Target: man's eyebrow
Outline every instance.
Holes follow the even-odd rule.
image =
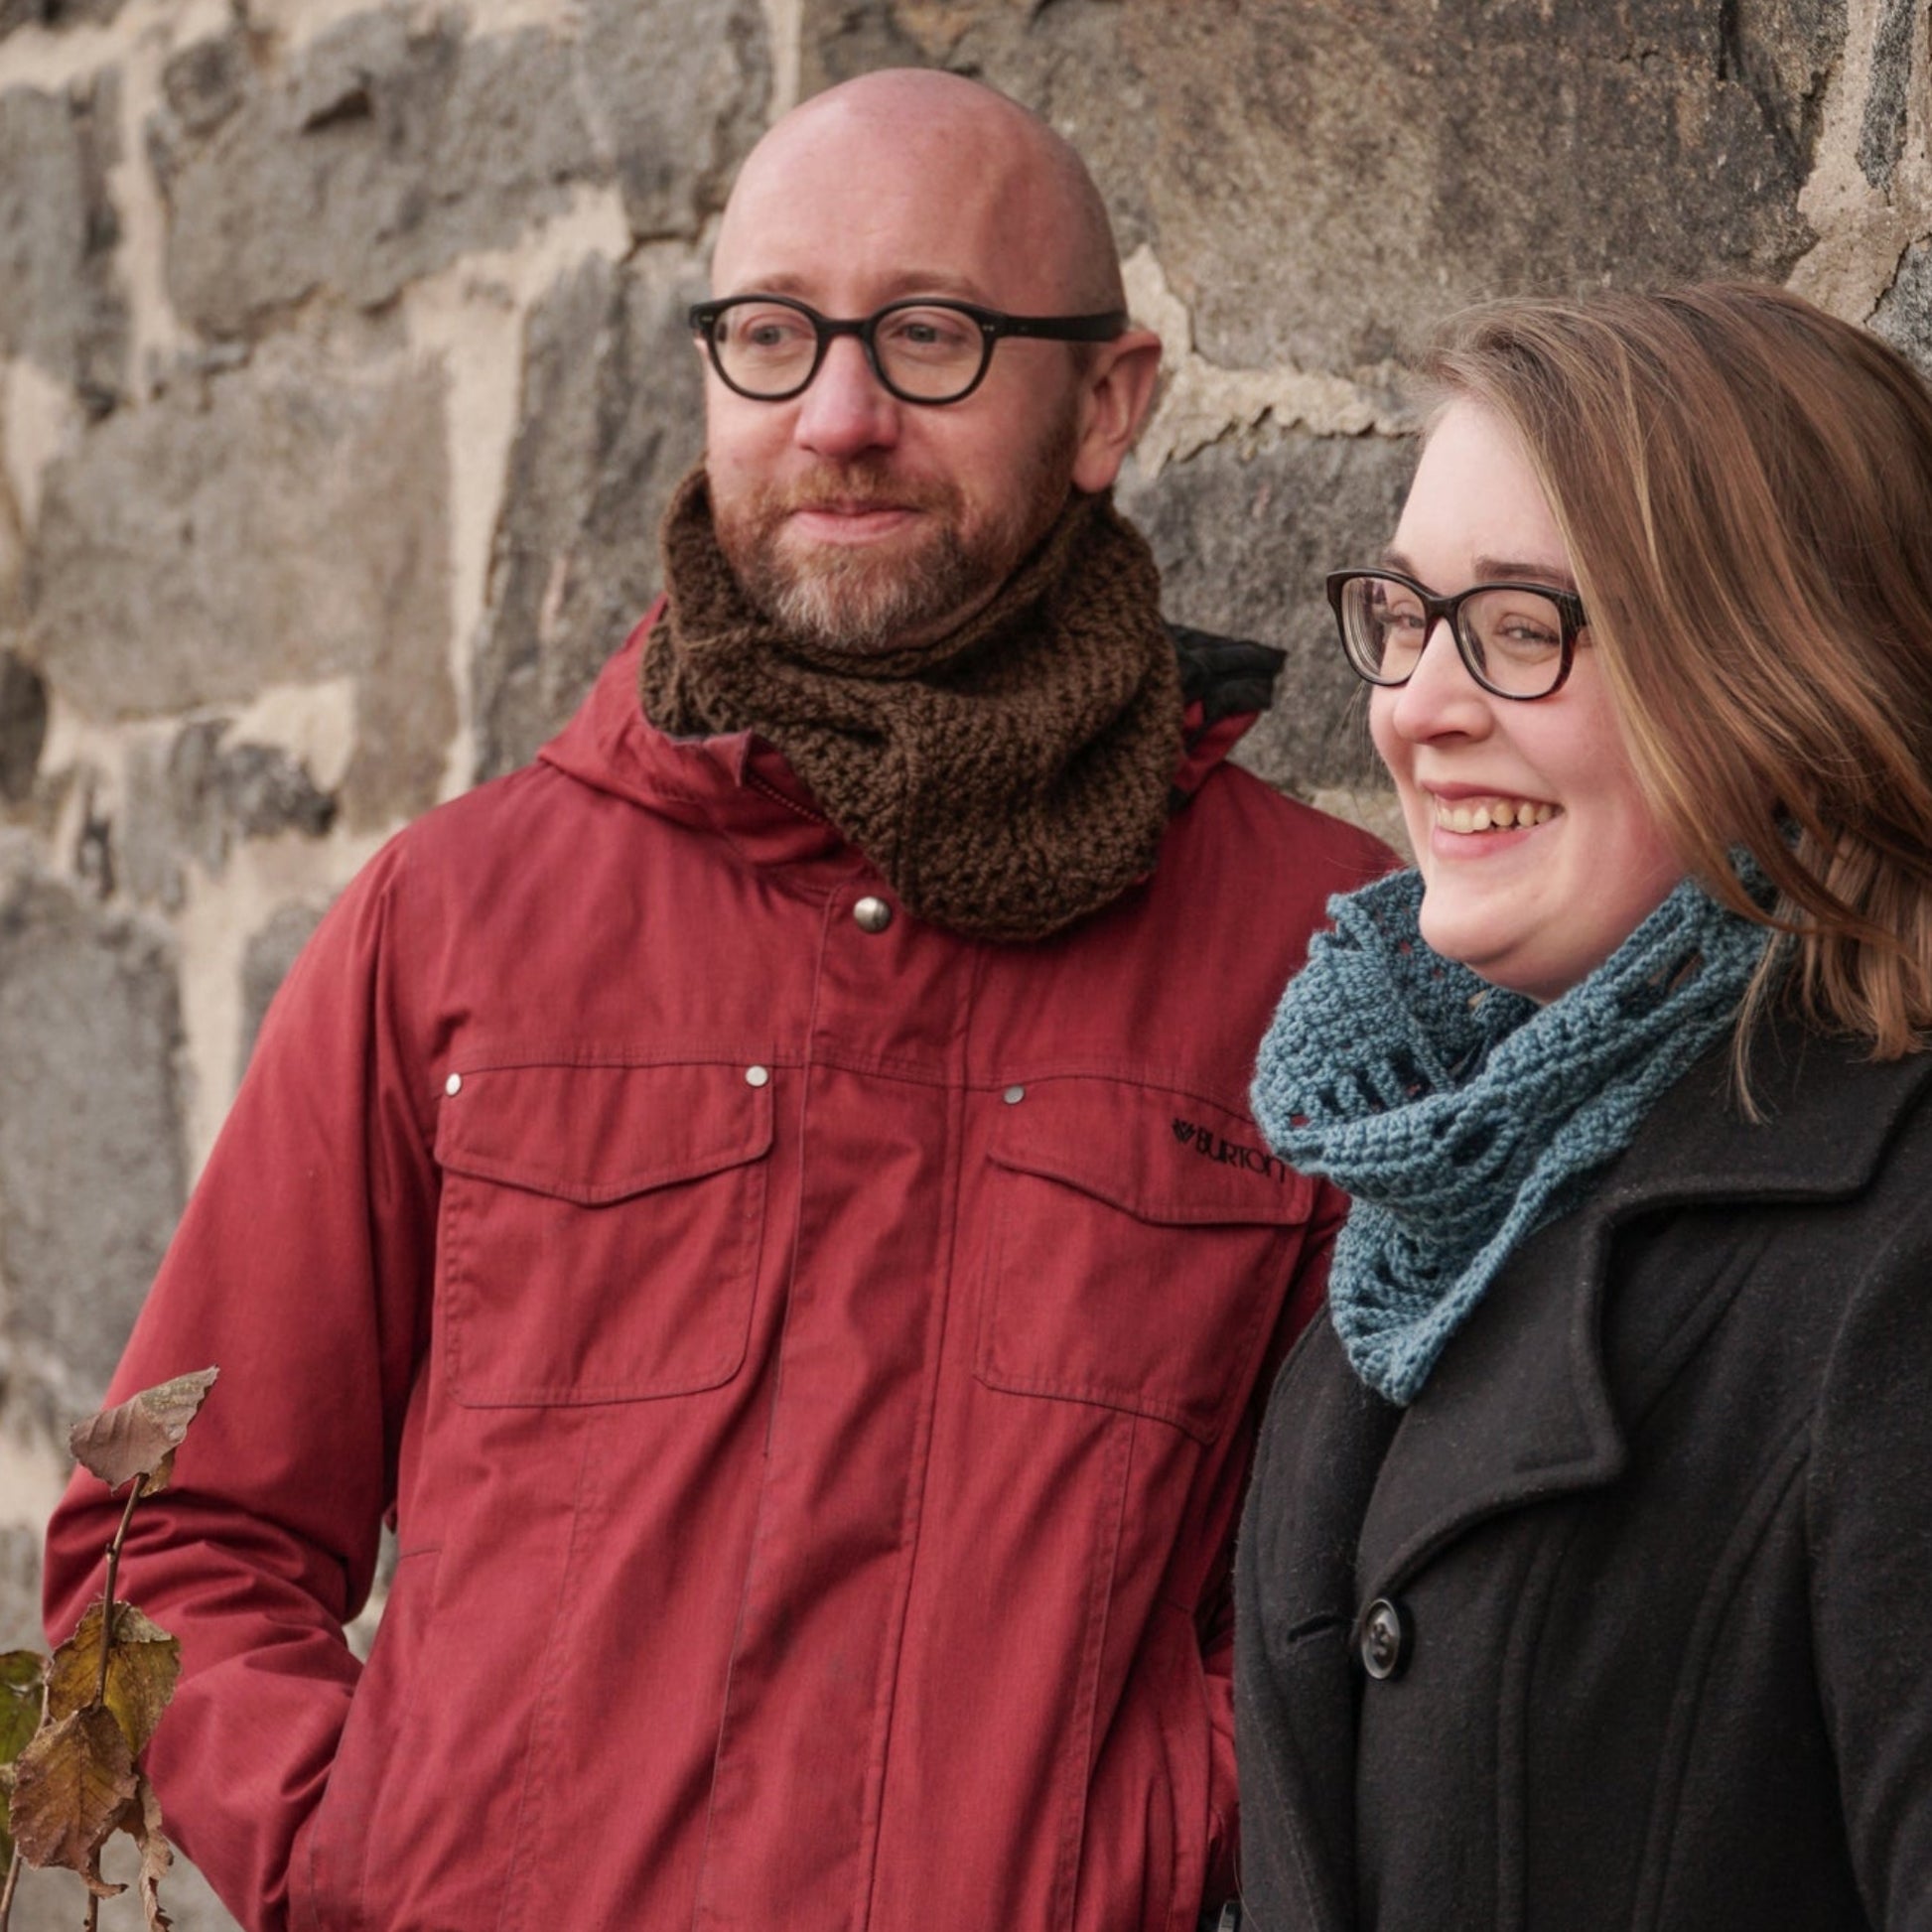
[[[1479,556],[1473,560],[1473,583],[1502,581],[1533,582],[1574,593],[1578,590],[1575,579],[1569,569],[1549,559],[1532,560]],[[1379,561],[1383,567],[1422,582],[1421,575],[1408,557],[1394,548],[1385,548]]]

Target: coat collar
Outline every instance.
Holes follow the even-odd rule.
[[[822,865],[829,873],[846,874],[866,863],[825,816],[777,749],[751,731],[680,740],[661,733],[644,716],[639,689],[641,658],[667,601],[660,596],[618,652],[607,662],[576,716],[539,753],[540,759],[570,776],[674,821],[715,833],[753,862],[796,868]],[[1184,701],[1182,755],[1174,775],[1175,804],[1192,796],[1254,722],[1257,707],[1267,702],[1283,654],[1269,648],[1172,626],[1182,658]]]
[[[1660,1102],[1638,1136],[1578,1210],[1537,1232],[1513,1257],[1446,1352],[1391,1444],[1357,1553],[1361,1600],[1392,1593],[1440,1547],[1487,1515],[1613,1481],[1625,1465],[1628,1446],[1611,1397],[1603,1356],[1602,1303],[1615,1230],[1643,1212],[1697,1203],[1771,1203],[1848,1198],[1869,1182],[1900,1117],[1932,1075],[1932,1052],[1876,1064],[1853,1043],[1821,1037],[1789,1022],[1765,1026],[1752,1058],[1752,1090],[1763,1119],[1744,1121],[1732,1096],[1728,1043],[1706,1055]]]

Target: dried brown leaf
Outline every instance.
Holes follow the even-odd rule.
[[[158,1799],[146,1776],[136,1772],[136,1796],[129,1802],[119,1826],[133,1838],[142,1855],[139,1878],[140,1895],[149,1932],[172,1932],[173,1921],[160,1904],[158,1886],[173,1864],[173,1851],[162,1831],[163,1820]]]
[[[112,1715],[103,1709],[75,1713],[42,1730],[14,1762],[15,1786],[11,1806],[12,1831],[25,1862],[35,1866],[62,1865],[98,1879],[98,1851],[136,1790],[136,1776],[125,1736]]]
[[[149,1492],[164,1487],[172,1468],[172,1452],[180,1444],[219,1372],[211,1367],[145,1390],[117,1406],[75,1424],[69,1432],[69,1447],[75,1458],[114,1490],[137,1477],[146,1478]]]
[[[108,1662],[105,1704],[121,1726],[131,1753],[137,1756],[147,1745],[174,1693],[180,1670],[180,1643],[130,1602],[118,1601]],[[50,1715],[57,1720],[93,1706],[100,1679],[102,1604],[97,1598],[87,1609],[73,1635],[56,1649],[48,1674]]]

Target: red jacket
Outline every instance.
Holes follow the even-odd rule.
[[[251,1927],[409,1928],[1190,1929],[1232,1847],[1228,1554],[1265,1377],[1316,1304],[1339,1201],[1264,1153],[1244,1100],[1254,1044],[1325,902],[1387,862],[1374,842],[1218,761],[1237,724],[1198,737],[1158,871],[1100,917],[1039,946],[973,944],[900,913],[873,932],[854,904],[892,894],[757,740],[667,741],[639,714],[635,638],[538,763],[436,811],[388,845],[342,897],[289,980],[120,1368],[113,1396],[212,1361],[222,1370],[165,1495],[138,1513],[124,1591],[184,1640],[184,1681],[152,1750],[156,1785],[179,1840]],[[50,1531],[49,1624],[64,1631],[93,1588],[114,1506],[79,1481]],[[340,1633],[368,1592],[383,1512],[396,1521],[401,1557],[371,1662],[358,1666]]]

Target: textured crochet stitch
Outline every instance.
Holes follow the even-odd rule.
[[[1488,984],[1467,968],[1431,952],[1417,929],[1424,881],[1406,870],[1329,902],[1335,929],[1314,939],[1308,965],[1287,988],[1259,1053],[1251,1103],[1268,1142],[1293,1167],[1333,1179],[1355,1202],[1334,1251],[1329,1283],[1330,1315],[1348,1358],[1363,1381],[1399,1405],[1415,1399],[1447,1343],[1521,1240],[1574,1203],[1586,1178],[1623,1149],[1656,1099],[1732,1027],[1742,992],[1767,940],[1766,929],[1722,907],[1692,880],[1682,881],[1599,968],[1547,1006]]]

